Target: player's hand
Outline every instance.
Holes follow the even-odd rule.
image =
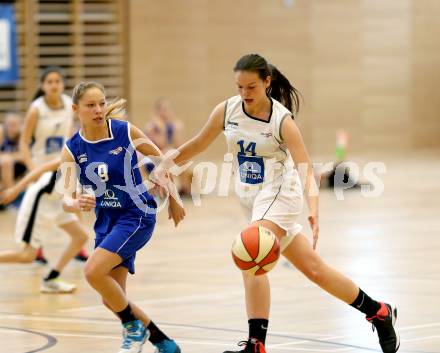
[[[173,219],[175,226],[176,227],[184,218],[186,214],[184,209],[174,198],[170,196],[169,199],[168,213],[169,215],[168,219]]]
[[[166,197],[167,193],[166,189],[162,186],[158,184],[152,183],[151,183],[152,185],[150,189],[148,190],[149,194],[150,194],[155,197],[159,197],[159,198],[163,199]]]
[[[6,189],[5,189],[0,192],[0,204],[5,205],[9,204],[17,198],[20,192],[16,187],[11,187]]]
[[[168,171],[160,165],[159,165],[151,172],[149,178],[151,182],[157,185],[159,185],[165,188],[166,188],[170,181],[171,180]]]
[[[74,201],[76,201],[76,208],[80,211],[87,212],[91,210],[96,207],[96,199],[94,195],[88,194],[80,194],[78,198]]]
[[[319,235],[319,222],[318,215],[316,214],[311,214],[308,218],[312,231],[313,237],[313,249],[315,250],[316,248]]]

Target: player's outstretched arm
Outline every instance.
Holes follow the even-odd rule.
[[[37,180],[40,176],[46,172],[51,171],[56,171],[60,164],[60,157],[58,157],[44,164],[33,169],[28,173],[18,182],[13,186],[7,189],[3,190],[0,194],[0,204],[8,204],[16,199],[20,193],[26,189],[29,184]]]
[[[178,153],[177,157],[173,158],[175,164],[180,165],[206,150],[223,130],[224,117],[225,111],[225,102],[222,102],[215,107],[206,123],[198,134],[178,148]]]
[[[22,156],[24,162],[29,170],[32,170],[35,166],[32,160],[30,146],[35,129],[38,122],[38,112],[35,108],[31,107],[26,114],[22,134],[21,132],[19,143],[19,150]]]
[[[313,168],[309,155],[307,151],[300,131],[293,119],[284,119],[281,128],[281,134],[290,152],[295,163],[295,166],[298,170],[307,199],[310,213],[308,218],[313,234],[313,247],[315,250],[319,234],[319,191],[314,177]]]
[[[137,127],[131,124],[130,125],[130,137],[134,145],[135,149],[143,155],[150,158],[153,157],[161,157],[162,153],[158,147]]]

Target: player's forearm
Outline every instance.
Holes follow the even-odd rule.
[[[198,135],[178,148],[178,155],[174,159],[174,164],[181,165],[190,160],[197,155],[201,153],[206,150],[209,145],[209,141],[205,141],[201,140]]]
[[[59,166],[60,162],[58,158],[46,163],[39,167],[35,168],[32,170],[16,184],[16,186],[20,191],[20,192],[24,190],[31,183],[37,180],[43,174],[49,171],[56,171]]]
[[[8,154],[16,161],[23,161],[23,157],[21,152],[17,151],[16,152],[12,152]]]
[[[307,198],[308,205],[310,213],[310,214],[314,215],[318,215],[319,213],[319,190],[316,181],[314,177],[313,168],[311,164],[309,164],[309,166],[306,179],[306,183],[304,191]]]
[[[32,160],[32,157],[31,152],[29,148],[20,148],[20,152],[24,163],[27,167],[30,170],[34,168],[34,164]]]
[[[78,204],[78,200],[74,198],[68,196],[64,196],[63,199],[63,209],[66,213],[67,212],[73,213],[78,212],[79,209]]]

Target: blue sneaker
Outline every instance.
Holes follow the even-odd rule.
[[[181,353],[180,347],[176,344],[174,340],[167,339],[155,344],[155,345],[156,348],[155,353]]]
[[[139,353],[142,351],[142,347],[149,336],[149,331],[145,327],[143,323],[139,320],[136,320],[123,324],[123,341],[121,345],[120,349],[118,353]]]

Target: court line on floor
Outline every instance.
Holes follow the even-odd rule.
[[[223,299],[227,297],[243,296],[243,290],[238,291],[229,291],[215,294],[211,293],[195,295],[178,297],[166,298],[154,299],[150,299],[135,301],[137,305],[144,305],[166,303],[171,303],[175,302],[177,303],[197,301],[204,300],[214,300]],[[90,306],[57,310],[57,312],[62,313],[72,313],[79,312],[88,311],[96,309],[104,309],[104,307],[101,303],[101,305]]]
[[[303,350],[312,351],[333,352],[337,352],[350,350],[352,349],[351,347],[347,347],[330,349],[306,348],[302,347],[298,348],[291,346],[298,345],[307,343],[311,343],[310,342],[309,340],[301,340],[303,341],[287,342],[275,344],[268,344],[266,348],[268,349],[289,350]]]
[[[25,314],[18,314],[0,313],[0,319],[5,316],[9,319],[41,321],[46,321],[76,323],[94,323],[118,325],[119,327],[119,322],[112,320],[88,318],[84,318],[48,316],[47,317]],[[378,349],[337,342],[329,342],[329,337],[321,338],[312,338],[297,336],[290,334],[285,334],[269,333],[268,336],[273,337],[301,340],[309,342],[324,344],[328,345],[373,352],[381,352]],[[247,330],[231,329],[206,326],[158,322],[161,326],[165,326],[177,328],[201,329],[206,330],[227,332],[242,333],[247,334]],[[408,327],[409,328],[418,328],[422,326],[427,327],[438,326],[440,323],[432,323],[430,324],[420,325]],[[412,350],[406,350],[407,353],[439,353],[435,352]],[[418,338],[412,340],[422,340],[423,336]],[[433,337],[437,338],[437,336],[425,336],[428,338]],[[406,342],[411,342],[411,338],[409,341],[403,340]]]
[[[440,338],[440,335],[431,335],[433,336],[428,336],[415,338],[411,339],[404,339],[400,341],[406,343],[410,342],[413,342],[425,340],[430,339],[436,339]]]
[[[46,344],[39,348],[24,352],[25,353],[35,353],[50,349],[51,347],[55,346],[58,342],[56,338],[49,334],[20,328],[14,328],[2,326],[0,326],[0,329],[12,331],[16,331],[33,334],[44,338],[47,340]]]
[[[300,341],[291,342],[277,343],[268,345],[268,348],[279,347],[291,345],[297,345],[301,344],[308,343],[311,341],[307,339],[304,339]],[[316,338],[320,340],[320,341],[324,341],[330,339],[328,338],[318,338],[320,337]]]
[[[80,318],[46,317],[42,316],[18,314],[0,314],[0,319],[5,316],[10,319],[37,321],[46,321],[69,323],[88,323],[101,324],[103,323],[118,326],[120,325],[118,321],[114,320],[109,320],[101,319],[103,320]],[[327,342],[328,338],[329,337],[317,338],[298,337],[290,335],[282,335],[271,333],[268,336],[280,337],[303,341],[303,342],[327,344],[346,347],[346,344],[340,344],[336,342]],[[157,323],[165,327],[199,329],[229,332],[234,332],[247,333],[247,331],[243,330],[230,329],[192,325],[188,325],[164,323]],[[378,351],[373,349],[357,346],[348,345],[350,349],[355,348],[370,351]],[[309,350],[302,347],[297,349],[292,348],[289,350]],[[114,337],[112,336],[101,336],[99,334],[97,338]],[[332,352],[335,350],[329,349],[321,351],[325,352]],[[64,335],[76,335],[74,334],[66,334],[60,333],[59,336]],[[309,351],[320,351],[314,348]],[[232,345],[229,343],[224,343],[228,346]],[[279,350],[287,350],[281,348]]]
[[[29,320],[30,321],[47,322],[49,321],[61,323],[66,323],[105,324],[119,326],[119,322],[117,320],[105,319],[74,317],[67,317],[55,315],[43,315],[37,312],[32,314],[24,314],[0,313],[0,320],[3,316],[8,319],[13,319],[23,321]],[[331,336],[320,333],[308,332],[291,332],[271,331],[269,335],[284,337],[289,335],[302,336],[304,340],[308,340],[307,336],[315,337],[323,341],[342,338],[347,336]],[[175,327],[193,330],[197,330],[201,328],[199,326],[169,323],[161,323],[161,326],[174,328]],[[230,332],[236,332],[247,333],[247,331],[238,329],[230,329]],[[203,327],[206,329],[211,329],[208,327]],[[229,329],[219,329],[224,331]]]
[[[433,327],[440,326],[440,322],[435,322],[433,323],[425,324],[415,325],[403,327],[399,327],[399,331],[405,331],[417,329],[424,328],[428,328]]]
[[[275,350],[290,350],[288,351],[296,350],[316,352],[325,352],[329,353],[346,351],[352,348],[319,349],[317,348],[292,347],[294,348],[278,347],[275,345],[269,345],[266,347]],[[100,339],[110,339],[119,340],[122,338],[119,336],[98,335],[92,334],[76,334],[62,333],[50,332],[49,334],[56,336],[63,337],[93,338]],[[217,346],[222,347],[230,347],[232,343],[228,342],[221,343],[214,341],[198,341],[183,339],[178,339],[178,337],[174,337],[180,345],[186,344],[201,345]]]

